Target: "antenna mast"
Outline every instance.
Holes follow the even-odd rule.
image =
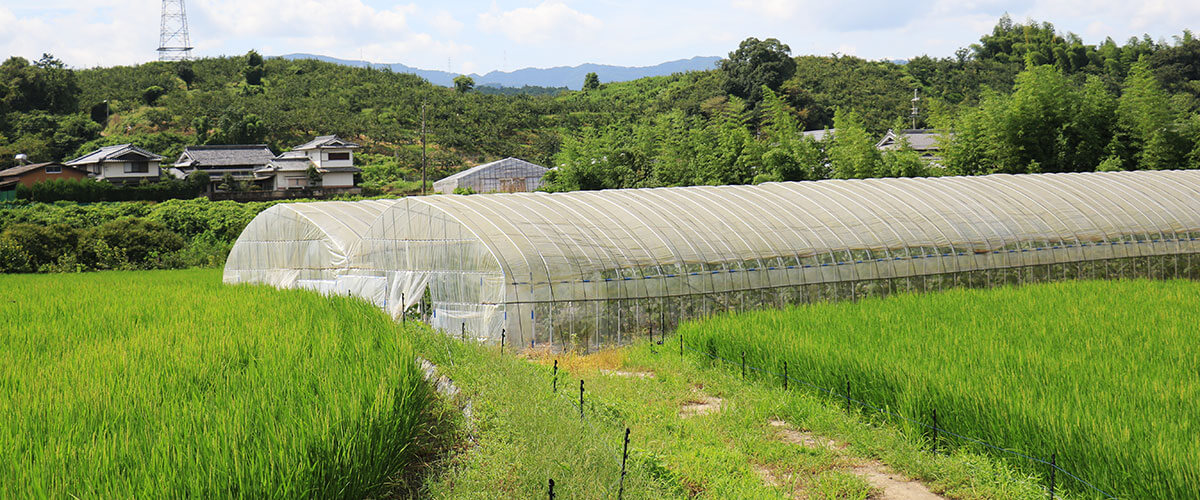
[[[918,95],[918,90],[914,88],[914,96],[911,101],[912,103],[911,120],[912,118],[912,129],[917,129],[916,125],[919,114],[919,109],[918,104],[920,99]]]
[[[160,41],[158,51],[160,61],[167,61],[190,60],[192,48],[189,35],[184,0],[163,0],[160,28]]]

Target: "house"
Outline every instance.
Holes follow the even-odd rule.
[[[78,158],[66,162],[64,165],[86,171],[90,177],[100,180],[105,180],[115,183],[129,183],[158,179],[160,174],[160,164],[163,157],[140,148],[131,144],[123,144],[103,147]]]
[[[824,140],[828,137],[832,137],[835,133],[835,129],[818,129],[803,132],[802,134],[807,137],[819,142]]]
[[[942,136],[953,138],[952,134],[948,135],[934,129],[903,129],[898,132],[890,129],[875,147],[882,151],[900,149],[902,138],[907,140],[909,147],[920,155],[922,159],[930,163],[937,164],[941,161],[940,153]]]
[[[60,179],[88,179],[88,172],[56,162],[41,163],[21,165],[0,171],[0,188],[18,185],[29,187],[38,182]]]
[[[219,185],[226,174],[232,175],[235,180],[244,181],[254,181],[255,171],[265,167],[277,156],[265,145],[258,145],[221,145],[189,146],[185,148],[169,171],[173,175],[180,178],[185,178],[193,172],[201,171],[208,174],[212,185]]]
[[[451,194],[456,188],[470,189],[477,193],[498,192],[532,192],[541,187],[543,176],[550,170],[545,167],[512,157],[470,168],[434,182],[433,187],[435,193]]]
[[[338,138],[335,134],[318,137],[272,159],[264,166],[253,171],[255,180],[264,190],[278,190],[316,188],[351,188],[355,186],[354,175],[362,170],[354,166],[353,157],[354,150],[359,149],[360,145]],[[321,177],[319,185],[314,185],[308,174],[311,165]]]

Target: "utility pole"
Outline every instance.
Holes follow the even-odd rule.
[[[422,179],[421,194],[426,195],[426,186],[427,178],[426,174],[427,170],[426,141],[426,125],[425,127],[426,105],[424,99],[423,99],[421,111],[422,122],[421,129],[422,159]]]
[[[918,104],[920,99],[918,95],[918,90],[914,88],[914,96],[911,101],[912,103],[911,120],[912,118],[912,128],[916,129],[917,120],[919,113],[919,109]]]

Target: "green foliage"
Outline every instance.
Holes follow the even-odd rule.
[[[161,87],[154,85],[143,90],[142,97],[146,105],[153,107],[159,98],[167,92]]]
[[[459,75],[452,80],[456,91],[460,93],[466,93],[471,91],[475,85],[473,78],[465,75]]]
[[[191,89],[196,77],[195,72],[190,61],[179,61],[176,66],[176,74],[185,84],[187,90]]]
[[[469,187],[455,187],[451,194],[461,195],[465,195],[476,194],[476,192],[473,188]]]
[[[0,438],[0,497],[66,496],[120,498],[155,496],[207,498],[265,497],[280,498],[384,497],[404,477],[427,426],[425,407],[431,400],[404,330],[366,302],[301,292],[282,292],[265,286],[222,286],[219,270],[0,277],[4,289],[20,291],[0,305],[5,362],[0,367],[0,408],[6,416]]]
[[[774,38],[762,40],[751,37],[741,41],[737,50],[730,52],[728,58],[720,61],[719,68],[725,78],[723,89],[729,94],[746,100],[752,108],[762,99],[761,89],[765,87],[772,90],[778,90],[781,85],[796,72],[796,63],[790,55],[791,48]]]
[[[262,80],[265,73],[264,62],[262,56],[252,49],[246,54],[245,59],[246,65],[241,71],[247,85],[252,86],[259,86],[263,84]]]
[[[600,82],[597,73],[593,72],[590,72],[585,75],[585,78],[582,87],[583,91],[595,90],[600,87]]]
[[[306,175],[308,179],[309,186],[320,186],[323,178],[323,175],[319,172],[315,166],[310,164],[306,170]]]
[[[910,294],[878,299],[731,315],[684,325],[680,331],[694,349],[712,348],[716,354],[733,360],[744,351],[748,365],[771,369],[786,361],[792,371],[820,387],[837,388],[851,382],[854,397],[920,421],[928,421],[931,410],[936,408],[940,427],[1041,458],[1056,452],[1059,465],[1121,498],[1187,498],[1200,486],[1189,465],[1199,458],[1190,427],[1200,420],[1200,408],[1176,403],[1200,396],[1200,383],[1192,374],[1193,352],[1200,286],[1193,282],[1122,281],[1118,282],[1075,282],[986,290],[961,290],[932,294]],[[1078,483],[1062,482],[1058,485],[1085,492]],[[1025,463],[1032,470],[1044,470],[1042,465]]]
[[[133,201],[137,200],[154,201],[182,198],[194,198],[200,194],[203,188],[198,183],[172,179],[140,184],[121,185],[87,179],[58,179],[35,183],[29,191],[26,199],[37,202],[49,203],[60,201],[87,202],[114,201]]]
[[[875,147],[876,142],[867,132],[857,113],[838,109],[834,117],[834,128],[836,132],[828,149],[829,160],[833,177],[845,179],[879,177],[882,173],[881,154]]]

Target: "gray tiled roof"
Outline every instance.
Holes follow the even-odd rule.
[[[65,165],[72,166],[88,164],[94,164],[106,161],[112,158],[117,158],[131,153],[143,156],[150,161],[160,161],[164,158],[159,155],[152,153],[131,144],[119,144],[121,145],[106,146],[78,158],[65,162]]]
[[[831,136],[835,133],[835,129],[817,129],[819,130],[804,131],[803,135],[811,138],[817,141],[824,140],[827,136]]]
[[[325,148],[349,148],[353,149],[361,147],[357,144],[343,140],[335,135],[320,136],[304,144],[295,147],[294,150],[301,150]]]
[[[907,139],[911,148],[916,151],[922,151],[939,150],[940,146],[939,141],[944,133],[935,129],[903,129],[897,134],[894,130],[889,130],[882,140],[875,146],[879,149],[896,149],[901,136]]]
[[[259,145],[232,145],[192,146],[186,147],[174,165],[181,167],[213,168],[243,166],[251,167],[267,165],[276,155],[265,145]]]

